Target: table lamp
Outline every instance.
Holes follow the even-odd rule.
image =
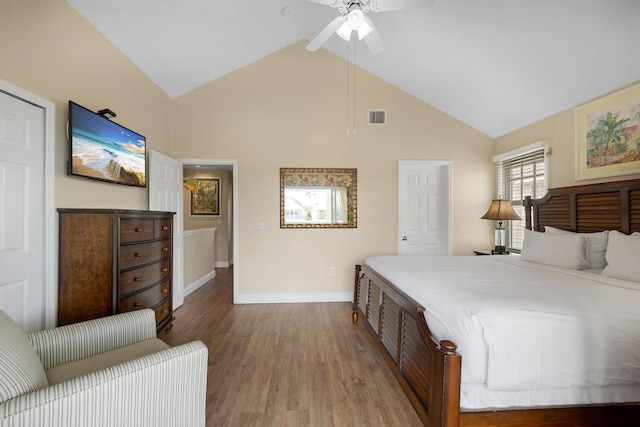
[[[514,210],[509,200],[493,199],[488,210],[480,219],[498,220],[498,226],[495,230],[495,247],[491,254],[502,254],[506,252],[506,232],[502,225],[502,220],[519,220],[521,219]]]

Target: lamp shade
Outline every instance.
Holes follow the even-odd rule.
[[[183,180],[183,186],[184,188],[189,190],[192,192],[197,192],[198,188],[198,184],[197,179],[193,178],[187,178]]]
[[[497,220],[499,225],[495,230],[495,247],[492,251],[492,254],[503,254],[508,253],[506,250],[506,239],[505,230],[502,226],[502,220],[519,220],[521,219],[513,208],[511,203],[509,200],[493,199],[488,210],[481,219]]]
[[[521,219],[515,211],[512,206],[511,202],[509,200],[493,199],[488,210],[481,218],[482,219],[496,220],[500,221],[505,220],[519,220]]]

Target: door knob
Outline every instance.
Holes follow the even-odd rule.
[[[407,239],[408,241],[407,236],[402,236],[402,240],[405,241],[407,241]]]

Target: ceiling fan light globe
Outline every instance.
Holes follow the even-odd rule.
[[[358,30],[360,27],[365,21],[364,13],[359,9],[355,9],[350,12],[347,16],[347,20],[346,21],[353,30]]]
[[[349,41],[351,37],[352,29],[350,25],[346,21],[336,30],[336,34],[346,41]]]
[[[373,27],[370,25],[365,21],[362,24],[358,29],[357,31],[359,39],[360,40],[364,39],[366,37],[373,31]]]

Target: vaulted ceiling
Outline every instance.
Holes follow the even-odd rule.
[[[410,10],[369,13],[386,46],[386,51],[372,56],[363,42],[356,42],[356,65],[492,137],[497,137],[636,81],[640,80],[640,0],[435,0],[433,7]],[[66,0],[171,97],[176,97],[303,39],[312,40],[338,13],[335,8],[299,0],[114,0],[99,2],[92,0]],[[347,43],[335,35],[322,47],[347,60]]]

